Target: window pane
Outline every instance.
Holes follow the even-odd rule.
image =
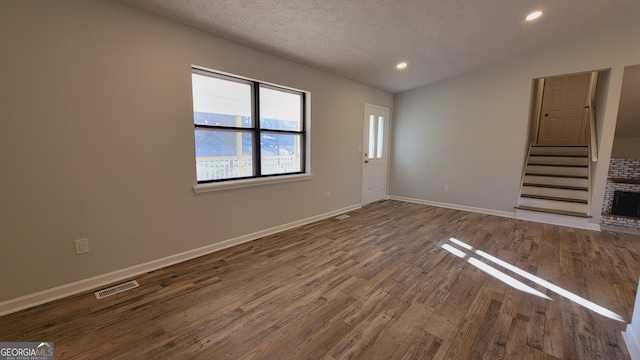
[[[216,131],[195,129],[195,144],[197,176],[197,181],[203,181],[253,176],[252,155],[252,135],[250,132],[234,131]]]
[[[302,139],[301,135],[287,134],[264,133],[260,136],[261,158],[261,170],[263,175],[300,172],[302,171],[302,150]]]
[[[200,125],[208,125],[238,127],[243,127],[247,128],[252,126],[251,117],[252,102],[251,88],[250,84],[211,77],[193,73],[192,76],[193,100],[194,123]]]
[[[369,142],[368,147],[368,158],[375,158],[375,143],[376,139],[375,134],[376,127],[375,126],[375,117],[372,115],[370,115],[369,131],[368,142]]]
[[[383,150],[383,146],[384,140],[383,142],[384,126],[384,117],[380,116],[378,118],[378,122],[377,143],[377,158],[382,158]]]
[[[264,129],[298,131],[302,131],[302,100],[302,95],[268,88],[260,87],[260,127]]]

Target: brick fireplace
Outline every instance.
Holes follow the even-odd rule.
[[[610,162],[610,166],[608,175],[604,200],[602,211],[601,223],[606,229],[606,226],[624,228],[636,231],[640,231],[640,219],[630,214],[626,216],[612,214],[612,208],[614,204],[614,200],[622,201],[623,197],[627,201],[626,199],[633,198],[635,194],[640,193],[640,160],[636,159],[622,159],[612,158]]]

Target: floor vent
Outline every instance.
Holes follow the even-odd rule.
[[[342,220],[349,218],[350,218],[350,215],[342,214],[344,215],[340,215],[336,217],[335,218],[335,219]]]
[[[137,281],[133,280],[125,283],[108,288],[94,293],[97,299],[101,299],[109,296],[129,290],[140,286]]]

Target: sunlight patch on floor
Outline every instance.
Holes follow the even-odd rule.
[[[519,281],[514,278],[475,258],[469,258],[468,261],[470,264],[478,268],[486,273],[507,284],[518,290],[543,298],[549,300],[553,300],[543,293]]]
[[[447,244],[443,244],[441,247],[454,255],[460,258],[462,258],[466,257],[466,254],[464,252],[457,249]]]
[[[460,240],[450,237],[449,241],[472,253],[539,285],[584,307],[605,317],[621,322],[625,322],[624,318],[616,313],[575,294],[563,288],[510,264],[481,250],[474,250],[472,246]],[[475,257],[468,257],[467,262],[499,280],[519,290],[550,300],[551,298],[539,291],[529,286],[482,261]],[[462,251],[448,244],[444,244],[440,247],[460,258],[465,258],[466,254]]]

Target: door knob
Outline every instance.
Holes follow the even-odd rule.
[[[365,160],[364,162],[365,164],[370,162],[368,161],[370,160]]]

